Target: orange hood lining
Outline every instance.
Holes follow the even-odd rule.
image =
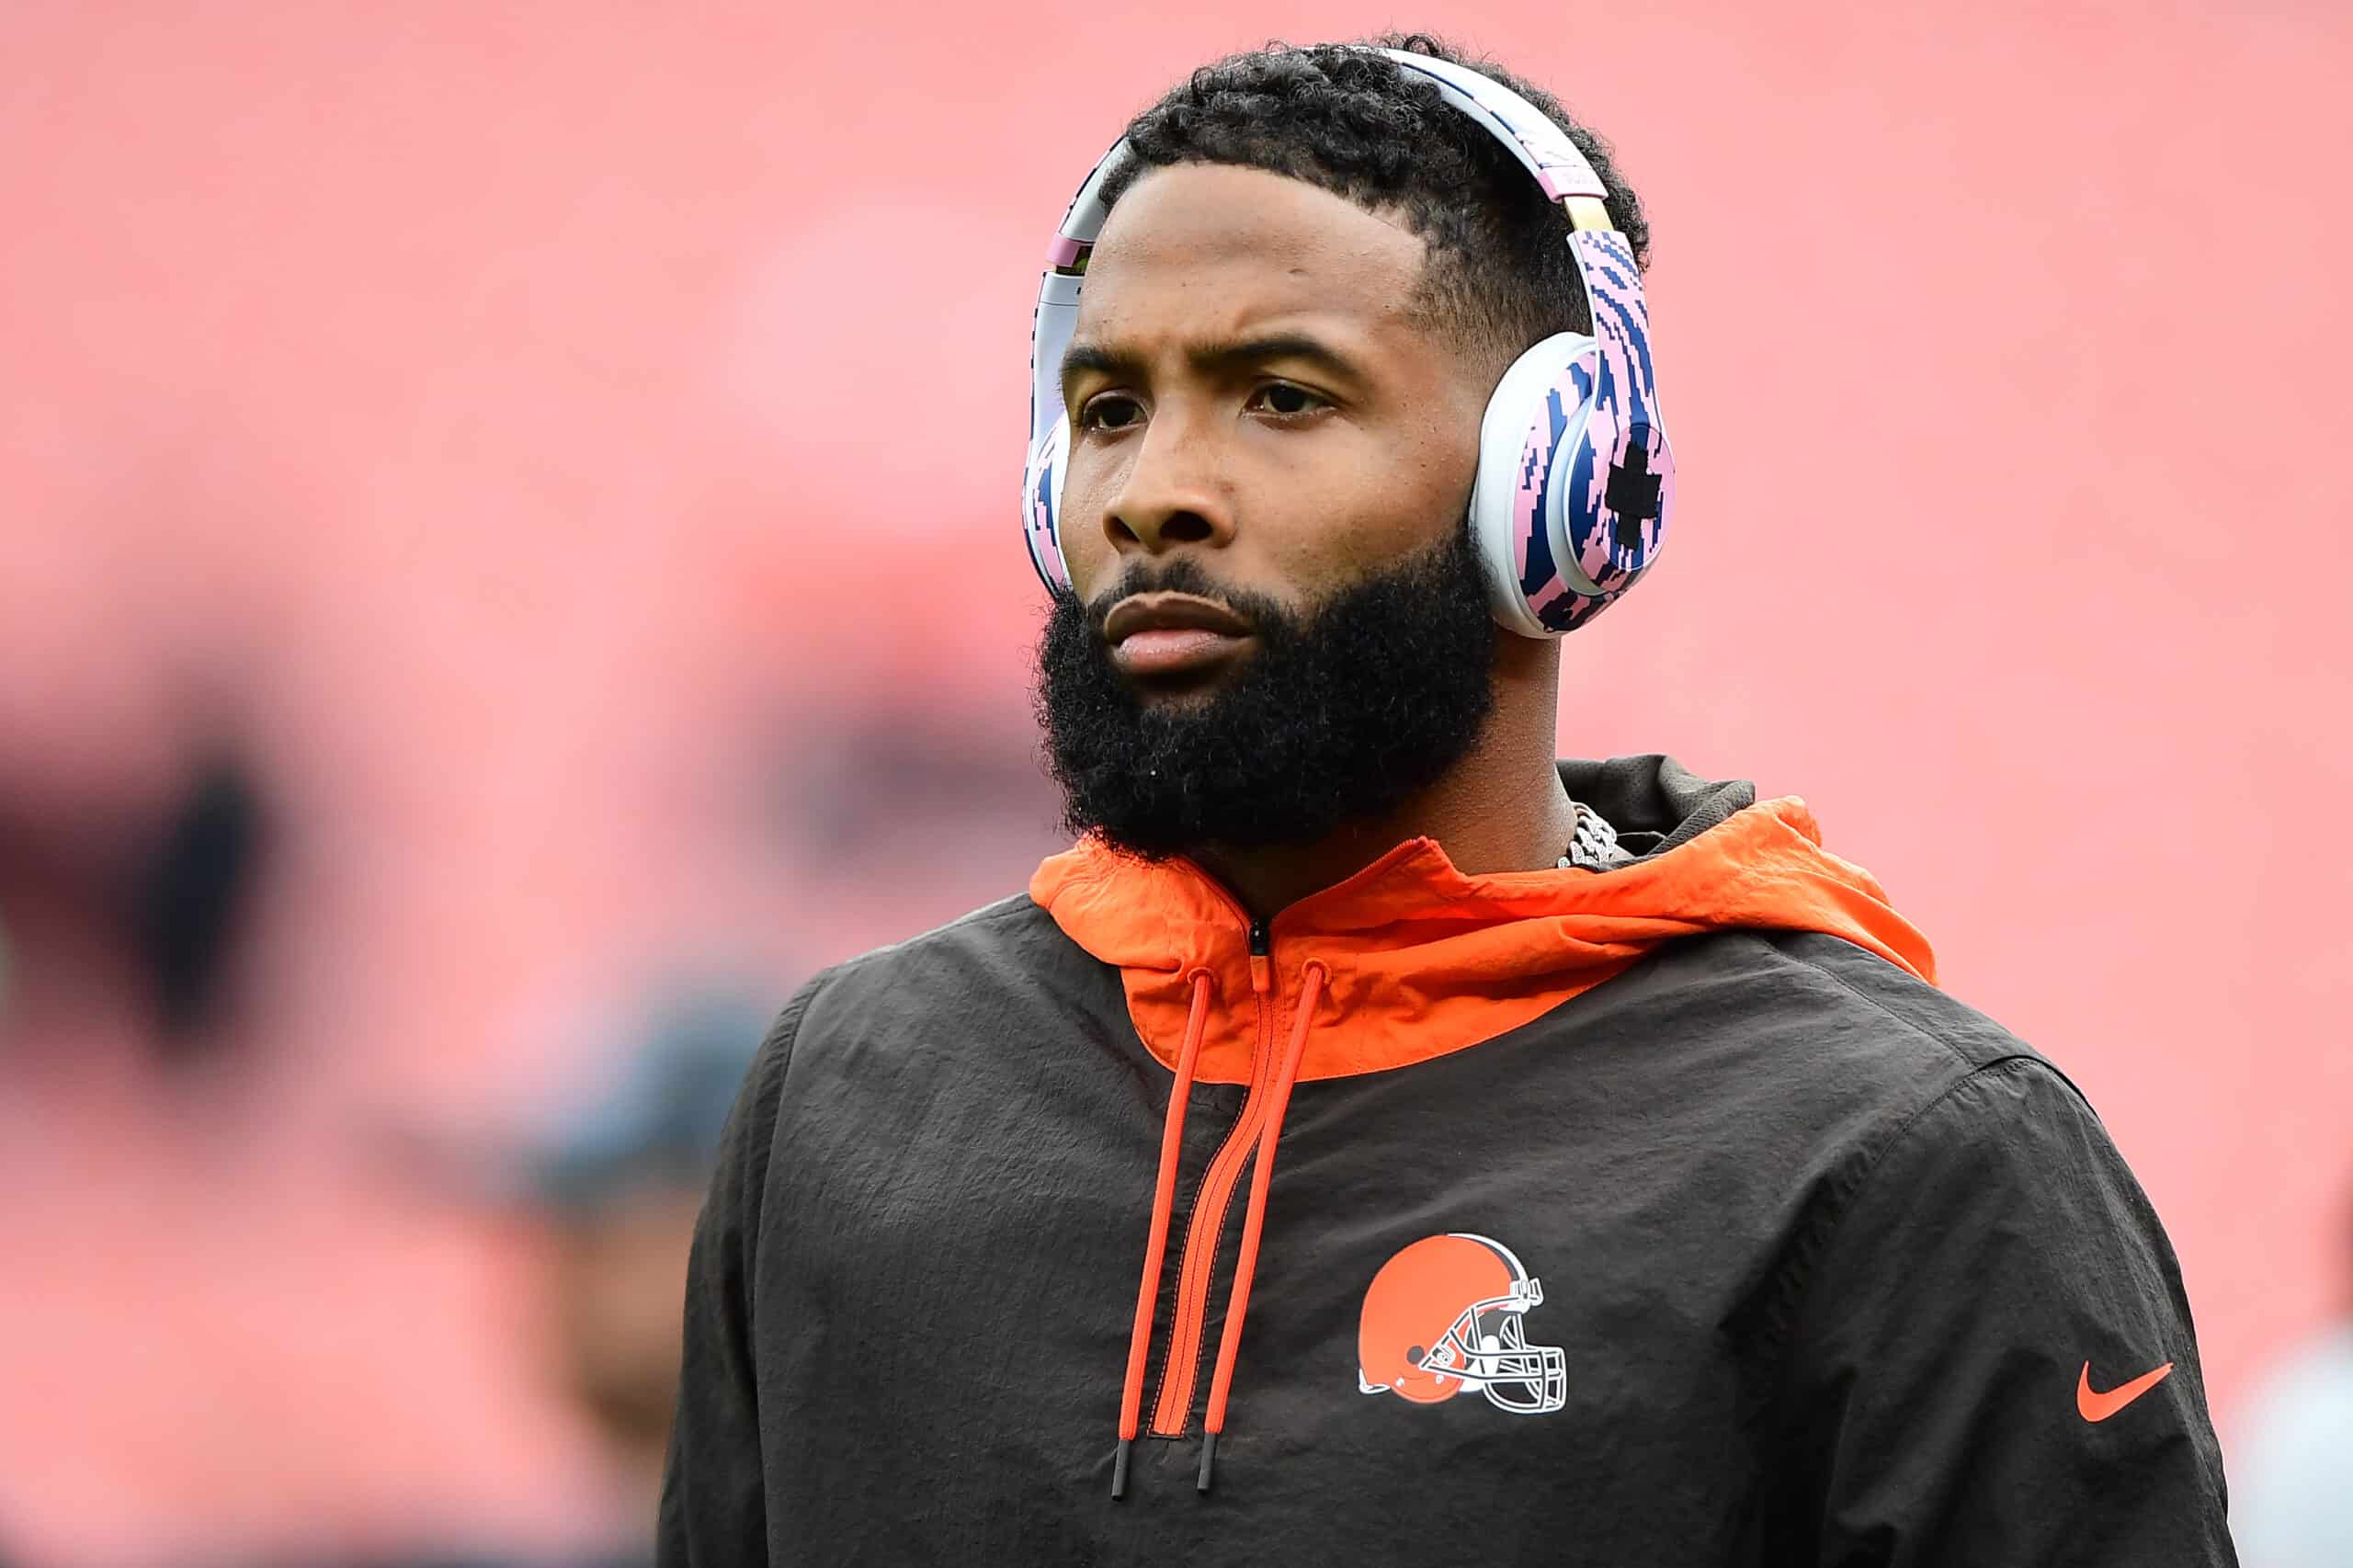
[[[1348,879],[1281,910],[1269,923],[1276,1032],[1306,964],[1324,970],[1325,1000],[1297,1074],[1302,1082],[1391,1070],[1468,1048],[1512,1029],[1621,973],[1665,941],[1724,929],[1808,930],[1840,937],[1934,984],[1933,952],[1867,870],[1822,848],[1819,825],[1802,799],[1790,795],[1747,806],[1674,849],[1608,872],[1550,869],[1472,876],[1458,871],[1434,839],[1409,839]],[[1198,973],[1209,975],[1215,1002],[1199,1046],[1195,1077],[1201,1083],[1249,1084],[1257,1033],[1246,914],[1223,888],[1189,860],[1142,861],[1090,838],[1040,863],[1029,892],[1072,939],[1099,960],[1120,968],[1131,1017],[1146,1049],[1172,1071],[1185,1045]]]

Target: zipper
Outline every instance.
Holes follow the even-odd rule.
[[[1255,1147],[1265,1113],[1267,1083],[1275,1054],[1271,1048],[1274,1017],[1270,938],[1265,921],[1252,920],[1247,930],[1253,991],[1257,1000],[1257,1040],[1252,1054],[1252,1079],[1240,1116],[1208,1166],[1189,1218],[1179,1272],[1177,1298],[1159,1398],[1149,1428],[1154,1436],[1181,1437],[1188,1418],[1198,1377],[1207,1309],[1222,1230],[1240,1175]]]

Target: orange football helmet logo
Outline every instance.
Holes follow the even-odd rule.
[[[1512,1251],[1489,1238],[1467,1233],[1425,1237],[1396,1253],[1380,1269],[1366,1292],[1359,1324],[1359,1389],[1366,1393],[1390,1392],[1419,1404],[1443,1402],[1466,1388],[1475,1388],[1498,1408],[1518,1414],[1543,1415],[1562,1410],[1565,1403],[1564,1353],[1560,1346],[1529,1344],[1522,1315],[1543,1301],[1540,1281],[1529,1276]]]

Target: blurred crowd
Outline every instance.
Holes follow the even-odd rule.
[[[685,1258],[725,1118],[769,1020],[807,966],[779,944],[684,940],[593,949],[487,1029],[484,1008],[441,1008],[472,1049],[423,1077],[406,1053],[338,1056],[336,1039],[366,1039],[357,1019],[295,1040],[287,1013],[348,938],[287,892],[311,831],[251,749],[203,733],[150,779],[100,767],[61,791],[20,754],[0,754],[0,1358],[11,1392],[0,1401],[0,1568],[369,1568],[620,1564],[647,1562],[675,1390]],[[927,823],[981,844],[954,873],[840,921],[831,957],[878,938],[871,923],[945,918],[976,877],[1010,881],[1045,837],[1045,788],[1022,760],[910,721],[883,740],[859,725],[828,729],[827,765],[793,764],[743,848],[780,836],[820,881],[886,864],[895,823]]]
[[[574,1040],[551,1074],[504,1116],[456,1125],[392,1125],[372,1131],[363,1162],[396,1199],[522,1261],[497,1321],[507,1358],[581,1436],[591,1476],[589,1508],[561,1546],[518,1542],[423,1509],[401,1525],[358,1532],[384,1538],[375,1550],[351,1549],[331,1498],[301,1500],[324,1513],[305,1521],[299,1507],[250,1540],[210,1545],[189,1531],[167,1555],[171,1563],[270,1568],[613,1568],[647,1562],[675,1391],[685,1260],[720,1132],[788,976],[677,977],[606,1019],[602,1038]],[[85,888],[84,961],[108,952],[110,979],[141,999],[145,1060],[125,1064],[202,1115],[210,1106],[200,1074],[229,1070],[241,1047],[234,1022],[214,1015],[265,835],[252,790],[232,767],[202,773],[143,854]],[[0,915],[40,905],[40,915],[0,928],[0,1089],[53,1108],[80,1074],[28,1062],[26,1052],[42,1043],[16,1004],[76,959],[56,923],[74,909],[49,867],[28,870],[22,857],[0,863]],[[76,1282],[55,1272],[57,1259],[12,1258],[15,1288],[71,1294]],[[0,1399],[0,1416],[37,1455],[42,1410]],[[191,1447],[237,1444],[246,1437],[234,1421],[176,1435]],[[399,1358],[398,1337],[348,1346],[352,1357]],[[160,1335],[176,1326],[167,1304],[157,1302],[149,1321]],[[330,1423],[365,1431],[365,1413],[345,1411]],[[0,1549],[0,1568],[37,1567]]]

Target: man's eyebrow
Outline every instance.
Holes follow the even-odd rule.
[[[1090,343],[1073,342],[1064,352],[1060,369],[1060,383],[1066,390],[1076,376],[1084,372],[1097,372],[1110,376],[1133,375],[1142,369],[1142,362],[1137,355]]]
[[[1364,375],[1355,362],[1319,338],[1296,333],[1200,343],[1187,349],[1186,358],[1192,369],[1205,372],[1229,371],[1241,365],[1279,359],[1305,361],[1340,378],[1360,381]],[[1066,350],[1061,367],[1062,382],[1066,387],[1080,373],[1091,371],[1115,376],[1141,377],[1146,367],[1142,357],[1131,351],[1102,345],[1076,342]]]
[[[1195,369],[1206,371],[1229,369],[1242,364],[1278,359],[1293,359],[1313,364],[1332,374],[1354,380],[1362,376],[1355,363],[1320,338],[1301,333],[1266,335],[1258,337],[1200,345],[1188,350],[1187,358]]]

